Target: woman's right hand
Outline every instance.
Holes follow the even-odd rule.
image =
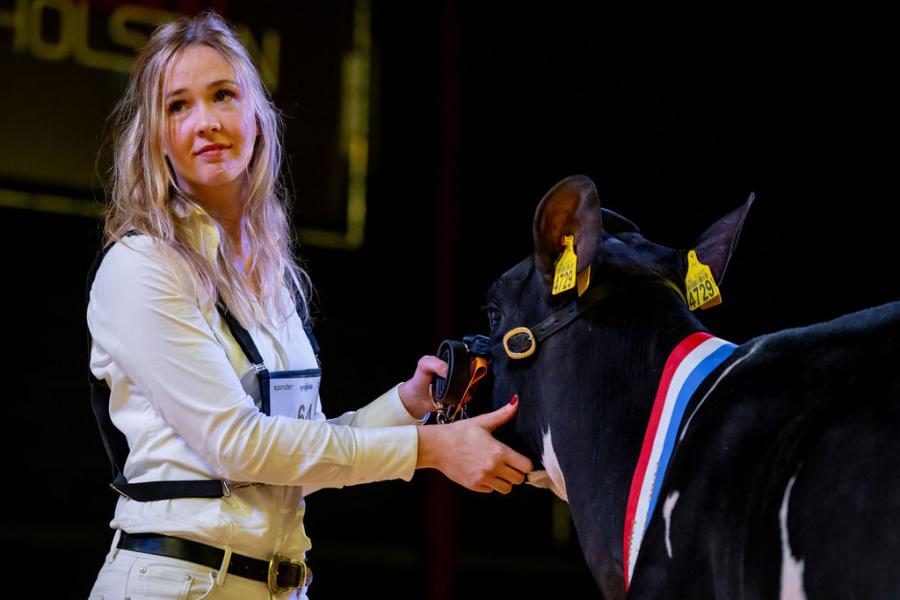
[[[498,427],[512,418],[518,409],[516,396],[508,404],[490,413],[444,425],[420,426],[417,468],[435,468],[455,482],[473,491],[488,493],[495,491],[505,494],[509,493],[514,485],[522,483],[533,467],[529,459],[496,440],[491,433]]]

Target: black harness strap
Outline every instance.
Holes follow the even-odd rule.
[[[261,410],[266,414],[271,414],[271,409],[269,388],[270,380],[270,374],[264,363],[263,359],[249,333],[228,309],[224,302],[219,299],[216,304],[218,311],[244,354],[253,365],[258,377],[260,389]],[[296,310],[299,315],[318,364],[321,366],[319,355],[319,348],[312,330],[312,325],[305,316],[306,312],[302,304],[302,296],[290,276],[287,277],[297,298]]]
[[[599,285],[593,288],[582,297],[576,299],[532,327],[518,327],[508,332],[507,337],[502,343],[509,356],[515,359],[523,358],[531,355],[539,342],[542,342],[567,326],[577,319],[583,314],[607,298],[624,290],[623,286]],[[668,280],[663,280],[649,280],[644,283],[651,285],[661,285],[675,291],[687,305],[685,297],[677,285]]]
[[[230,491],[226,482],[221,480],[181,480],[129,483],[124,475],[124,468],[129,452],[129,448],[126,437],[111,421],[109,406],[111,391],[106,382],[94,376],[88,368],[92,410],[98,424],[102,441],[111,465],[113,482],[109,486],[123,496],[140,502],[179,498],[218,498],[230,496]],[[241,349],[257,370],[260,383],[260,392],[265,413],[269,413],[269,373],[250,335],[221,301],[216,303],[219,311]],[[90,291],[103,259],[115,243],[115,241],[99,251],[88,273],[86,291],[86,307],[90,301]],[[305,315],[298,293],[298,312],[318,362],[318,345],[312,333],[312,327]],[[92,340],[88,329],[88,353],[90,354]],[[130,232],[125,236],[136,235],[136,232]]]
[[[121,495],[141,502],[164,499],[192,497],[216,498],[228,495],[226,484],[222,481],[210,480],[187,480],[129,483],[124,475],[124,468],[129,452],[129,447],[125,435],[112,423],[109,411],[110,389],[105,381],[97,379],[88,368],[92,409],[98,424],[102,440],[111,464],[113,481],[109,486]],[[86,306],[90,301],[90,291],[101,263],[114,244],[111,244],[99,251],[88,273],[86,292]],[[88,352],[90,353],[92,340],[88,329]]]
[[[307,317],[307,310],[303,303],[303,296],[292,277],[288,274],[287,278],[295,294],[297,300],[296,311],[301,318],[305,332],[310,343],[318,364],[321,368],[321,363],[319,355],[320,351],[317,341],[313,333],[312,324]]]
[[[622,288],[605,285],[598,285],[592,289],[584,296],[573,301],[562,309],[552,314],[544,320],[531,328],[537,342],[541,342],[568,325],[587,311],[603,300],[622,289]]]
[[[218,310],[244,354],[252,364],[257,373],[260,388],[261,408],[264,413],[269,414],[270,410],[269,387],[270,375],[258,350],[249,333],[238,321],[220,299],[216,305]]]
[[[593,288],[582,297],[576,299],[532,327],[517,327],[509,331],[503,339],[502,343],[507,355],[514,359],[521,359],[532,355],[538,344],[569,325],[584,313],[623,288],[606,285],[599,285]]]

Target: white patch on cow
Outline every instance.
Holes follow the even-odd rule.
[[[543,436],[543,449],[541,459],[546,471],[546,474],[549,478],[549,485],[542,485],[534,484],[540,487],[547,487],[560,498],[564,501],[568,503],[565,481],[563,474],[558,462],[552,443],[552,437],[549,428]]]
[[[789,542],[788,536],[787,517],[790,494],[796,479],[796,473],[787,484],[782,503],[779,512],[779,519],[781,536],[782,558],[780,600],[807,600],[803,586],[804,560],[798,560],[792,553]]]
[[[673,491],[665,500],[663,507],[663,514],[665,525],[665,542],[668,556],[671,560],[673,556],[670,534],[671,526],[671,519],[672,513],[680,495],[679,491]]]
[[[679,437],[679,441],[683,440],[687,432],[691,422],[712,391],[716,388],[720,381],[725,378],[732,369],[752,355],[758,347],[758,344],[752,347],[744,356],[735,361],[725,369],[707,391],[706,393],[694,409],[686,421],[681,434]]]

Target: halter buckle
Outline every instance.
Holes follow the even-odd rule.
[[[536,347],[536,338],[533,332],[527,327],[519,326],[508,331],[504,336],[502,341],[504,350],[509,358],[517,360],[526,358],[534,354]],[[511,341],[514,345],[515,349],[510,347]],[[524,347],[523,341],[528,346]]]

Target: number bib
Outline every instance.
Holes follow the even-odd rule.
[[[321,369],[309,369],[305,370],[285,371],[270,372],[269,387],[270,416],[284,416],[302,419],[313,419],[316,412],[321,373]]]

